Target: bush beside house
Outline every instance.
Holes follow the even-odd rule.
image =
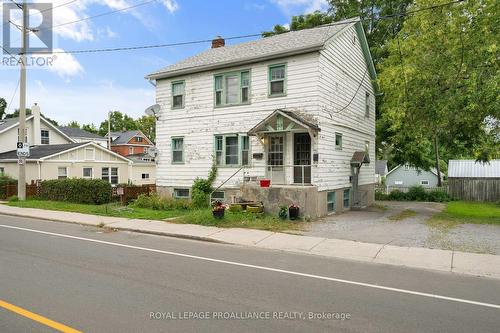
[[[450,196],[446,192],[438,190],[427,191],[421,186],[414,186],[409,188],[408,192],[403,192],[399,190],[394,190],[387,194],[377,191],[375,195],[376,200],[403,201],[415,201],[438,202],[446,202],[451,200]]]
[[[41,182],[40,198],[46,200],[62,201],[75,203],[92,204],[102,204],[111,202],[112,192],[112,187],[108,181],[97,179],[76,179],[49,180]]]
[[[17,185],[17,180],[6,175],[2,174],[0,174],[0,198],[5,199],[6,199],[7,194],[7,190],[6,186],[9,185]]]

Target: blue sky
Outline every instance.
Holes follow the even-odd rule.
[[[224,37],[257,33],[268,30],[276,23],[286,24],[291,16],[326,8],[326,0],[158,0],[133,9],[54,29],[55,48],[59,50],[74,50],[171,43],[194,40],[210,39],[217,35]],[[58,54],[53,67],[29,69],[28,74],[27,106],[37,102],[45,115],[63,124],[73,120],[83,123],[94,123],[98,125],[105,117],[108,110],[119,110],[135,117],[141,116],[145,108],[154,103],[154,88],[143,78],[146,74],[211,47],[208,42],[203,44],[145,50],[104,53],[80,54]],[[147,0],[78,0],[66,5],[53,10],[55,25],[142,3]],[[19,106],[19,90],[14,94],[19,77],[19,68],[0,65],[0,96],[9,101],[14,97],[9,113]],[[54,7],[69,2],[69,0],[54,0]]]

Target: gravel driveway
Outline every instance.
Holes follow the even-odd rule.
[[[302,234],[312,236],[353,240],[357,241],[405,246],[434,248],[447,249],[468,252],[487,253],[500,255],[500,227],[495,225],[463,224],[449,228],[435,227],[428,226],[425,222],[436,213],[440,212],[445,206],[439,203],[415,202],[379,202],[374,206],[362,211],[353,211],[342,214],[329,216],[309,224]],[[405,210],[415,211],[416,215],[400,220],[392,220],[388,219]]]

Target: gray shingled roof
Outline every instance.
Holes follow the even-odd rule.
[[[126,144],[135,136],[140,135],[140,132],[137,130],[129,130],[131,131],[117,132],[112,132],[112,137],[115,134],[119,136],[114,140],[113,139],[112,144]]]
[[[14,118],[7,118],[0,120],[0,131],[1,131],[17,123],[18,123],[19,119],[16,117]]]
[[[26,159],[38,159],[49,156],[55,154],[83,145],[88,144],[84,142],[82,143],[59,144],[55,145],[48,145],[30,146],[30,156]],[[7,159],[18,159],[16,150],[12,150],[4,153],[0,153],[0,160]]]
[[[75,138],[81,138],[98,139],[105,140],[105,138],[96,134],[89,132],[79,128],[67,127],[59,127],[59,131],[60,130],[65,134],[70,137]]]
[[[382,176],[385,176],[387,172],[387,160],[377,160],[376,163],[375,173]]]
[[[319,50],[327,40],[345,28],[358,22],[359,18],[354,18],[310,29],[299,30],[281,34],[248,42],[211,49],[205,51],[164,68],[147,76],[148,79],[157,79],[164,78],[218,68],[265,59],[270,59],[286,55],[305,53]]]

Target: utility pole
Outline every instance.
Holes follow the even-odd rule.
[[[25,142],[26,120],[26,58],[27,40],[28,18],[28,13],[26,0],[23,0],[22,9],[23,22],[21,31],[22,37],[22,47],[20,57],[21,64],[20,79],[20,97],[19,120],[19,142]],[[18,194],[19,200],[26,200],[26,157],[19,157]]]
[[[111,111],[108,111],[108,149],[111,150]]]

